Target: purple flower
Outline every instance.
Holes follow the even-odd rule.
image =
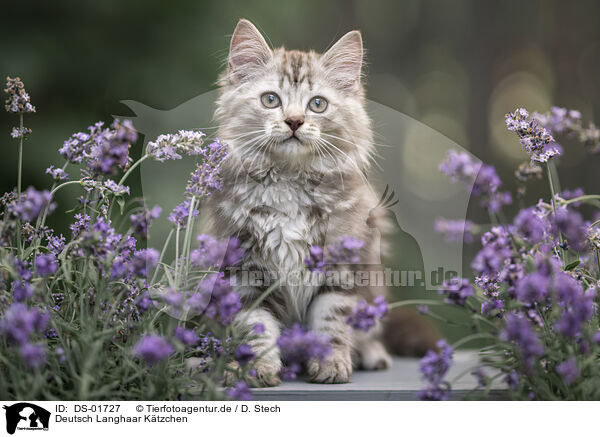
[[[574,130],[577,126],[581,124],[581,112],[574,110],[568,110],[564,108],[553,106],[547,114],[542,114],[534,113],[533,115],[545,128],[550,130],[554,133],[560,134],[563,133],[568,133]]]
[[[535,207],[531,207],[520,211],[513,221],[517,232],[521,237],[531,244],[536,244],[540,242],[545,238],[546,234],[549,230],[549,224],[545,218],[540,217],[539,213]]]
[[[264,324],[260,323],[258,323],[253,325],[253,332],[258,335],[260,335],[264,333],[265,332],[265,328]]]
[[[388,313],[388,306],[384,296],[377,296],[373,301],[374,305],[370,305],[364,300],[360,300],[346,320],[346,323],[354,329],[361,330],[366,332],[376,325],[376,319],[381,319]]]
[[[557,365],[556,368],[557,373],[561,376],[565,385],[570,386],[576,381],[579,376],[579,371],[577,367],[575,359],[572,357]]]
[[[215,191],[220,191],[222,188],[223,180],[221,174],[221,167],[223,163],[228,157],[227,147],[222,143],[217,139],[202,151],[203,158],[201,164],[197,164],[196,169],[192,174],[186,188],[187,195],[201,197],[209,197]]]
[[[504,378],[504,381],[511,390],[517,390],[519,385],[519,374],[515,371],[513,370],[506,374]]]
[[[52,254],[41,254],[36,257],[35,262],[36,273],[41,276],[45,276],[52,275],[57,271],[58,267],[58,263],[55,256]]]
[[[9,95],[5,102],[5,108],[8,113],[32,113],[36,111],[35,107],[31,104],[29,95],[26,91],[22,82],[19,77],[13,78],[7,77],[6,87],[3,91]]]
[[[505,119],[508,130],[513,131],[517,134],[520,139],[520,143],[523,149],[534,161],[545,162],[549,160],[552,156],[560,155],[561,151],[550,133],[534,118],[529,118],[529,114],[524,108],[517,108],[514,113],[509,113],[505,115]]]
[[[134,274],[140,277],[148,276],[149,272],[156,267],[160,256],[159,252],[155,249],[149,248],[151,249],[144,249],[136,251],[133,255],[132,260],[132,267]]]
[[[251,346],[247,344],[240,344],[235,350],[235,355],[234,353],[235,358],[239,363],[240,365],[244,365],[254,359],[256,355],[252,350]]]
[[[140,314],[143,314],[149,309],[153,302],[148,291],[145,291],[139,295],[136,300],[136,306]]]
[[[27,342],[30,336],[34,333],[44,331],[47,325],[50,317],[46,312],[42,313],[39,309],[35,308],[30,309],[25,305],[21,303],[13,303],[7,310],[0,322],[0,330],[8,341],[21,345]]]
[[[129,153],[129,149],[133,143],[137,142],[137,133],[130,120],[121,121],[116,118],[111,127],[111,129],[96,137],[96,141],[92,142],[89,152],[87,165],[91,171],[98,174],[111,175],[117,174],[120,169],[124,169],[130,163]]]
[[[355,264],[361,262],[359,251],[364,247],[365,243],[364,241],[350,236],[340,236],[334,244],[327,246],[328,262],[330,264]]]
[[[476,255],[472,262],[471,267],[480,275],[486,275],[495,276],[499,273],[508,257],[508,253],[502,250],[498,250],[492,247],[483,247]]]
[[[46,207],[50,213],[54,208],[54,204],[51,203],[52,199],[52,196],[48,190],[40,191],[35,190],[31,185],[21,196],[14,205],[14,212],[22,221],[29,222],[35,220]]]
[[[544,304],[549,295],[549,290],[550,282],[547,277],[539,273],[534,273],[521,278],[517,283],[515,289],[516,296],[518,300],[529,305],[540,304]]]
[[[285,379],[292,379],[300,370],[307,361],[314,359],[321,361],[331,354],[332,349],[329,336],[304,329],[298,324],[294,324],[292,328],[287,329],[283,331],[277,340],[277,344],[280,349],[283,359],[287,365],[286,372],[281,376]]]
[[[326,264],[334,265],[339,264],[357,264],[361,262],[360,250],[365,246],[365,241],[349,236],[339,236],[333,244],[328,245],[325,250],[318,246],[310,246],[309,251],[310,257],[304,260],[305,265],[312,271],[324,272]]]
[[[430,349],[421,360],[419,365],[419,369],[424,379],[431,383],[437,383],[443,379],[451,366],[453,362],[453,349],[443,339],[438,341],[437,346],[439,349],[439,353]]]
[[[449,176],[453,182],[463,182],[467,188],[472,190],[472,194],[481,197],[481,205],[496,213],[502,205],[509,204],[512,200],[509,193],[502,192],[498,191],[502,183],[495,170],[492,166],[482,164],[476,161],[466,152],[458,152],[450,150],[445,161],[439,167],[442,172]]]
[[[498,299],[493,298],[488,301],[484,301],[481,305],[481,311],[482,315],[502,317],[504,312],[505,306],[503,301]]]
[[[223,326],[230,324],[234,316],[242,309],[242,303],[238,294],[232,290],[230,282],[225,278],[222,272],[209,275],[200,282],[199,287],[201,291],[198,295],[202,303],[206,302],[210,297],[210,302],[206,308],[204,315],[209,318],[218,319]]]
[[[588,248],[587,231],[587,227],[582,217],[578,212],[568,208],[564,207],[556,209],[556,213],[551,216],[552,231],[557,237],[560,232],[566,237],[566,243],[568,247],[576,251],[583,251]]]
[[[187,225],[188,218],[190,211],[191,201],[188,199],[183,202],[175,207],[167,219],[177,226],[180,226],[183,230]],[[192,218],[194,219],[198,216],[199,212],[195,207],[192,211]]]
[[[439,352],[429,350],[421,360],[419,366],[422,377],[428,383],[425,389],[421,390],[417,395],[420,400],[448,400],[450,388],[449,385],[444,379],[453,362],[453,349],[443,339],[438,341],[437,345]]]
[[[174,336],[182,343],[187,346],[192,346],[198,343],[200,339],[193,330],[183,328],[179,326],[174,330]]]
[[[572,190],[566,189],[561,192],[561,193],[556,195],[557,198],[560,197],[565,200],[570,200],[579,197],[583,196],[585,194],[582,188],[579,187]],[[571,206],[576,207],[581,206],[583,202],[575,202],[571,204]]]
[[[248,401],[252,400],[252,392],[248,386],[244,381],[238,381],[233,388],[229,388],[226,392],[227,396],[234,400],[243,401]]]
[[[155,206],[151,209],[144,209],[141,213],[135,214],[130,215],[130,220],[132,228],[132,232],[136,235],[143,238],[147,238],[149,228],[153,220],[157,219],[160,215],[162,210],[159,206]]]
[[[497,276],[500,272],[509,258],[512,252],[508,233],[501,227],[497,226],[492,228],[489,232],[484,233],[482,237],[482,243],[483,247],[477,254],[473,260],[471,265],[478,275],[487,275],[491,277]]]
[[[70,227],[72,234],[73,239],[77,238],[82,232],[88,230],[91,218],[90,215],[77,213],[74,217],[75,221]]]
[[[562,310],[560,317],[556,322],[554,326],[559,332],[568,337],[575,337],[581,333],[581,328],[582,324],[591,319],[595,312],[594,303],[594,291],[590,290],[586,293],[579,282],[565,273],[561,272],[555,276],[553,286],[558,296],[559,304]]]
[[[593,342],[597,344],[600,344],[600,330],[595,332],[592,338]]]
[[[316,272],[325,272],[325,265],[324,252],[322,248],[318,246],[311,246],[309,249],[309,257],[304,260],[305,264],[309,270]]]
[[[50,175],[56,182],[60,182],[64,181],[69,180],[69,175],[64,170],[60,168],[56,168],[52,165],[46,169],[45,173]]]
[[[14,300],[18,302],[22,302],[32,297],[34,291],[32,286],[30,283],[19,280],[13,282],[12,286],[13,292],[13,296]]]
[[[505,328],[500,334],[500,340],[514,342],[519,349],[521,358],[524,365],[527,369],[531,369],[538,358],[544,354],[544,349],[539,339],[533,330],[529,321],[522,316],[515,314],[508,314],[505,320]]]
[[[467,279],[456,277],[444,282],[439,290],[439,294],[445,296],[445,302],[451,304],[455,304],[460,306],[464,306],[468,297],[472,296],[476,293],[474,289]]]
[[[122,121],[115,119],[110,128],[103,128],[104,122],[98,122],[88,128],[89,133],[79,132],[74,134],[64,142],[59,152],[64,158],[73,163],[80,163],[85,162],[89,170],[94,174],[115,175],[120,169],[124,169],[130,163],[129,152],[130,146],[137,141],[137,133],[129,120]]]
[[[450,242],[459,241],[459,242],[463,241],[467,243],[472,242],[474,238],[473,231],[474,223],[469,220],[450,220],[439,218],[434,222],[434,230],[443,235],[446,241]]]
[[[202,154],[203,150],[202,146],[204,134],[201,132],[180,130],[177,134],[165,134],[161,135],[154,141],[148,143],[147,152],[150,155],[156,160],[163,162],[167,160],[175,160],[182,159],[181,153],[189,156]]]
[[[61,253],[64,248],[65,243],[67,239],[61,234],[58,236],[48,236],[47,243],[47,248],[53,255],[57,256]]]
[[[32,274],[30,268],[29,263],[25,262],[15,258],[14,262],[14,266],[16,271],[19,278],[25,281],[29,281],[32,277]]]
[[[190,254],[190,262],[196,267],[201,267],[208,268],[213,267],[220,268],[233,266],[239,263],[244,258],[244,251],[240,246],[240,241],[234,237],[223,240],[218,240],[209,235],[201,234],[197,238],[200,244],[199,248],[194,250]]]
[[[420,391],[417,395],[418,399],[424,401],[445,401],[449,400],[450,388],[449,384],[446,382],[442,382],[437,385],[430,385]]]
[[[134,347],[133,351],[134,355],[141,357],[145,361],[147,365],[152,366],[169,357],[174,351],[173,347],[164,337],[157,335],[144,335]]]
[[[30,128],[24,127],[23,128],[19,127],[13,127],[11,131],[11,137],[15,139],[26,138],[32,131]]]
[[[463,182],[467,184],[472,184],[475,180],[479,172],[482,165],[480,162],[476,162],[467,152],[458,152],[454,150],[450,150],[445,161],[441,163],[439,167],[440,171],[450,177],[453,182]]]
[[[20,352],[21,356],[29,368],[34,369],[39,367],[45,363],[46,355],[46,348],[42,345],[37,345],[26,343],[20,347]]]

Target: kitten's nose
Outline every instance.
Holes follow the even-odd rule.
[[[302,118],[286,118],[285,123],[289,126],[292,131],[293,132],[294,132],[304,123],[304,119]]]

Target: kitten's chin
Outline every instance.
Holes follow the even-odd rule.
[[[288,159],[293,158],[297,158],[299,159],[310,155],[310,147],[302,142],[301,140],[295,137],[290,137],[277,144],[273,149],[274,154],[279,157],[284,157]]]

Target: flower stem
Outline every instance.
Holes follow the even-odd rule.
[[[61,184],[57,186],[51,190],[50,194],[53,195],[58,191],[64,187],[70,185],[77,184],[81,184],[81,181],[79,180],[76,180],[72,181],[68,181]]]
[[[178,269],[179,263],[179,241],[180,229],[180,225],[177,225],[176,232],[176,237],[175,246],[176,244],[175,251],[175,282],[178,287],[179,285],[179,278],[178,273],[179,267]]]
[[[23,113],[19,114],[20,128],[20,133],[21,133],[19,141],[19,146],[18,169],[18,180],[17,184],[18,196],[20,197],[22,189],[22,167],[23,145],[24,138],[23,131]]]
[[[171,229],[166,239],[162,249],[158,263],[159,266],[163,261],[167,248],[174,232],[174,229]],[[151,280],[150,285],[154,284],[154,282],[158,273],[159,269],[157,267],[154,272],[153,276]]]
[[[183,247],[182,252],[182,259],[187,259],[189,255],[189,252],[191,244],[191,240],[193,232],[193,224],[194,220],[193,217],[193,213],[195,205],[195,200],[197,199],[193,195],[190,201],[190,208],[189,208],[187,221],[186,230],[184,237]]]
[[[395,302],[388,305],[388,308],[391,309],[399,307],[414,305],[446,305],[442,300],[422,299],[411,299],[407,300]]]
[[[477,333],[465,337],[452,344],[452,349],[456,349],[465,344],[469,342],[474,340],[487,338],[492,339],[496,339],[497,337],[491,334],[487,333]]]
[[[133,171],[136,168],[145,160],[151,156],[148,154],[143,155],[138,161],[133,164],[123,176],[119,182],[118,185],[123,185],[123,184]]]
[[[547,174],[551,195],[551,199],[554,217],[556,218],[556,192],[555,192],[553,180],[549,163],[547,161],[546,166]],[[561,258],[564,266],[566,262],[564,246],[564,240],[562,232],[558,231],[560,243]]]
[[[600,200],[600,195],[583,195],[585,196],[581,196],[577,197],[561,202],[561,204],[566,206],[567,205],[579,202],[585,202],[591,200]],[[597,221],[593,224],[598,223]]]

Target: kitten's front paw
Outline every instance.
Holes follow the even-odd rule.
[[[275,363],[260,361],[255,364],[252,374],[247,374],[245,378],[249,385],[256,387],[270,387],[279,385],[281,381],[279,376],[279,372],[281,369],[281,362]],[[236,382],[240,380],[241,368],[237,362],[232,362],[229,366],[232,370],[226,370],[224,376],[223,385],[228,386],[233,386]]]
[[[310,381],[314,383],[324,383],[328,384],[335,383],[348,383],[352,370],[352,364],[350,351],[338,349],[333,352],[332,356],[321,361],[317,360],[313,360],[308,363],[307,369],[307,373]]]

